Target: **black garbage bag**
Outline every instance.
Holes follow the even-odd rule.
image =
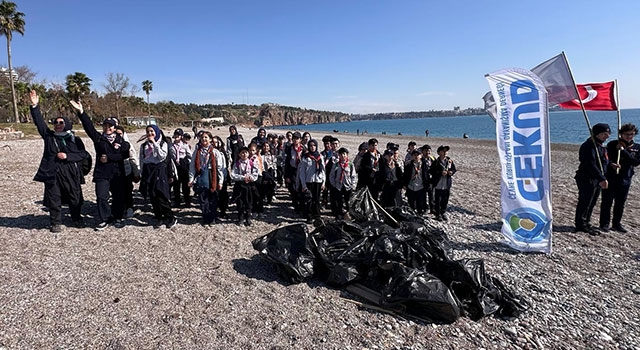
[[[354,221],[359,222],[370,220],[376,220],[380,221],[383,219],[379,213],[378,209],[374,203],[374,200],[366,186],[353,193],[349,201],[349,214]]]
[[[351,282],[362,278],[367,275],[370,250],[372,243],[372,239],[363,235],[363,230],[355,224],[341,221],[326,224],[319,232],[312,233],[318,258],[315,270],[317,276],[322,280],[328,284],[336,286],[342,286]]]
[[[401,207],[395,207],[387,210],[390,215],[397,221],[408,222],[412,222],[425,225],[430,221],[425,217],[422,217],[417,214],[416,211],[407,206],[403,206]]]
[[[262,256],[273,263],[280,276],[291,283],[299,283],[313,276],[314,272],[314,262],[315,258],[306,224],[295,224],[279,228],[261,237],[257,238],[252,242],[253,248],[260,252]]]
[[[429,251],[425,254],[431,255],[435,260],[442,261],[450,260],[453,256],[453,248],[451,242],[445,232],[440,228],[429,225],[426,226],[418,223],[410,222],[402,222],[401,231],[404,233],[418,236],[423,240],[420,248]]]
[[[460,316],[460,309],[457,300],[446,285],[436,277],[422,270],[408,267],[398,263],[392,263],[392,276],[383,290],[381,304],[397,311],[430,321],[440,323],[454,323]]]

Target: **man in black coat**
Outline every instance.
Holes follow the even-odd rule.
[[[590,223],[591,216],[601,190],[608,188],[608,182],[605,176],[604,170],[608,165],[608,158],[607,149],[602,145],[610,136],[611,131],[609,125],[604,123],[597,123],[592,128],[592,136],[582,143],[579,150],[579,166],[576,172],[575,178],[578,189],[578,201],[575,216],[575,232],[585,232],[595,236],[601,233],[592,227]]]
[[[635,167],[640,164],[640,145],[634,143],[634,138],[638,131],[635,125],[631,124],[624,124],[619,131],[619,139],[610,141],[607,145],[607,151],[611,162],[619,164],[619,169],[614,166],[609,166],[606,170],[606,176],[609,188],[602,190],[601,211],[599,225],[601,231],[608,232],[610,220],[612,222],[611,229],[623,233],[628,232],[621,224],[625,204],[629,191]],[[611,209],[613,205],[613,219],[611,220]]]

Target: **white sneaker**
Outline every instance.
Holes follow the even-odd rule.
[[[132,208],[128,208],[126,211],[125,216],[125,218],[132,218],[134,216],[134,212]]]

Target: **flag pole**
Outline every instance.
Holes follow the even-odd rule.
[[[615,94],[617,114],[618,128],[618,133],[617,137],[618,139],[618,143],[620,143],[619,138],[620,140],[621,120],[621,112],[619,104],[619,92],[617,79],[614,80],[615,88]],[[617,155],[617,159],[616,164],[620,165],[621,152],[620,148],[618,148]],[[616,169],[616,174],[619,174],[620,170],[620,169],[619,165]]]
[[[596,152],[596,157],[598,161],[599,168],[603,175],[605,174],[601,159],[597,151],[597,145],[595,137],[593,133],[591,124],[588,118],[586,110],[583,102],[581,98],[576,84],[568,60],[564,51],[561,52],[567,65],[567,67],[573,82],[573,86],[578,97],[577,99],[581,107],[588,129],[589,129],[590,137],[594,145]]]

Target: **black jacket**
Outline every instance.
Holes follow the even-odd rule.
[[[439,157],[434,160],[431,165],[429,171],[431,175],[431,181],[433,188],[435,188],[443,176],[446,176],[446,185],[447,189],[451,188],[452,184],[452,176],[454,174],[456,173],[456,168],[454,162],[447,156],[445,159],[447,165],[443,165]],[[442,175],[442,172],[446,170],[452,172],[452,175],[447,175]]]
[[[84,178],[81,169],[80,162],[86,157],[87,153],[84,145],[80,138],[70,133],[67,137],[58,137],[47,125],[42,116],[39,106],[29,108],[35,125],[44,142],[44,146],[42,158],[38,170],[33,180],[46,183],[53,183],[56,179],[57,168],[61,166],[70,165],[72,169],[69,173],[79,177],[82,184]],[[63,160],[57,158],[57,152],[63,152],[67,154],[67,159]]]
[[[591,138],[589,138],[580,146],[579,153],[579,166],[574,179],[582,181],[588,181],[594,184],[594,185],[607,179],[601,169],[598,160],[598,156],[600,158],[600,162],[603,168],[602,169],[606,169],[608,165],[608,160],[607,149],[600,143],[596,139],[597,147],[597,151]]]
[[[425,189],[429,187],[430,183],[430,178],[429,167],[425,159],[421,159],[421,169],[420,169],[423,185]],[[403,186],[408,186],[410,183],[413,175],[414,169],[413,161],[409,161],[404,167],[403,180]]]
[[[614,167],[607,167],[606,176],[610,186],[614,186],[618,185],[627,186],[631,184],[631,180],[634,174],[634,167],[640,164],[640,145],[633,143],[631,145],[620,151],[620,158],[619,163],[621,167],[618,173]],[[618,162],[618,151],[617,147],[620,142],[625,143],[621,140],[614,140],[606,144],[610,162]]]
[[[117,135],[112,145],[106,137],[96,130],[87,113],[83,113],[78,116],[82,123],[83,127],[89,138],[93,141],[96,154],[95,166],[93,176],[93,183],[97,180],[109,180],[115,177],[124,176],[124,159],[129,159],[130,144],[123,139],[120,135]],[[100,160],[101,155],[107,154],[107,162],[103,164]]]

